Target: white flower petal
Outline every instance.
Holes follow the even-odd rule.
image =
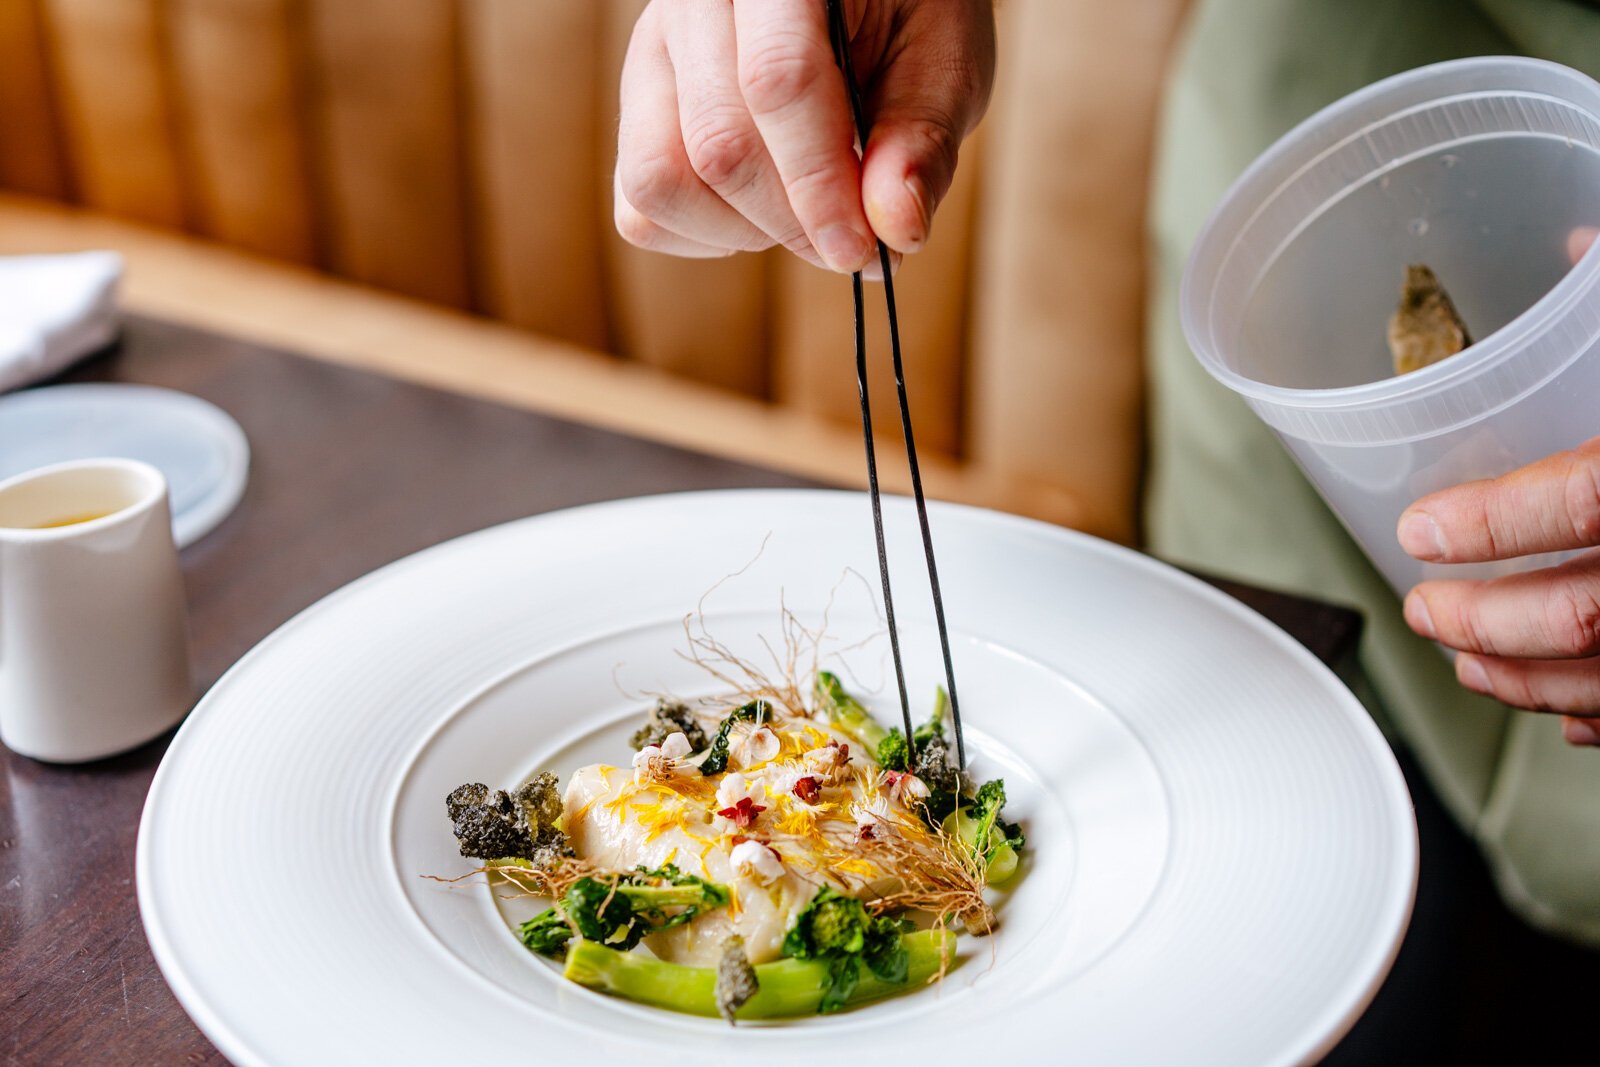
[[[759,842],[748,840],[735,846],[730,854],[730,862],[737,874],[752,877],[764,885],[782,876],[784,869],[781,858],[772,848]]]
[[[685,758],[691,754],[692,749],[686,735],[680,731],[675,731],[667,736],[660,747],[661,753],[674,760]]]
[[[744,774],[735,771],[727,773],[719,784],[716,796],[717,810],[736,807],[741,800],[753,796],[753,785]]]

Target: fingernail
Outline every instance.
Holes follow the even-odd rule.
[[[864,280],[876,282],[883,281],[882,257],[874,256],[862,270]],[[897,277],[902,260],[901,255],[891,250],[889,254],[891,275]]]
[[[1563,736],[1567,742],[1574,745],[1591,746],[1600,745],[1600,725],[1591,720],[1568,717],[1563,724]]]
[[[1402,517],[1398,532],[1398,540],[1405,551],[1414,558],[1426,561],[1441,559],[1447,552],[1442,533],[1436,521],[1425,512],[1412,512]]]
[[[1437,633],[1426,602],[1420,594],[1413,592],[1407,596],[1404,605],[1404,617],[1413,630],[1427,638],[1436,639]]]
[[[919,225],[917,233],[908,236],[908,251],[919,251],[927,240],[931,223],[926,188],[920,178],[912,174],[905,179],[904,184],[916,208]]]
[[[1477,657],[1462,653],[1456,659],[1456,671],[1459,682],[1468,689],[1478,693],[1492,695],[1493,690],[1485,668]]]
[[[848,273],[863,269],[871,250],[871,241],[861,233],[843,224],[832,224],[819,231],[816,243],[817,250],[832,269],[842,273]]]

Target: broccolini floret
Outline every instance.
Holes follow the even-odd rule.
[[[556,905],[522,924],[518,931],[526,947],[545,955],[559,955],[574,932],[588,940],[624,951],[633,948],[645,935],[689,922],[703,913],[727,905],[731,898],[727,887],[680,871],[674,864],[655,869],[639,868],[612,881],[589,876],[574,882]]]
[[[727,768],[731,731],[734,724],[740,721],[763,721],[771,715],[771,706],[766,700],[756,699],[736,708],[723,719],[706,755],[699,766],[703,775],[722,774]]]
[[[929,720],[916,728],[909,741],[899,728],[891,728],[884,734],[875,751],[875,757],[879,765],[889,770],[914,773],[934,791],[941,791],[954,795],[960,791],[960,775],[952,760],[945,734],[944,720],[947,713],[948,699],[941,686],[937,691],[934,710]]]
[[[573,930],[559,910],[552,907],[519,925],[519,936],[525,946],[536,953],[552,957],[561,955],[568,941],[573,936]]]
[[[504,790],[491,790],[482,783],[463,784],[446,797],[446,808],[463,856],[491,860],[516,857],[528,860],[537,866],[548,867],[573,854],[559,825],[563,810],[556,775],[545,771],[509,793]]]
[[[891,728],[879,743],[875,753],[875,757],[880,766],[886,769],[901,772],[909,771],[910,765],[910,746],[903,732],[897,728]]]
[[[872,917],[859,900],[824,886],[798,914],[782,945],[783,955],[801,960],[819,960],[828,964],[827,981],[818,1009],[819,1013],[835,1013],[847,1004],[859,983],[862,964],[879,981],[898,984],[907,981],[908,958],[902,935],[912,927],[909,922],[884,916]]]
[[[631,736],[630,743],[635,752],[651,745],[659,745],[672,733],[682,731],[689,743],[691,752],[703,751],[707,746],[707,738],[704,729],[688,706],[682,703],[669,701],[663,699],[650,711],[648,722]]]
[[[954,764],[945,735],[944,721],[947,705],[947,698],[942,687],[938,691],[933,716],[915,729],[909,743],[900,729],[890,729],[878,746],[876,758],[881,767],[895,771],[911,771],[929,787],[929,795],[922,803],[928,823],[936,826],[957,806],[961,790],[961,776]]]
[[[1017,869],[1020,851],[1025,839],[1020,827],[1000,818],[1006,799],[1003,780],[995,779],[982,785],[971,800],[965,803],[944,821],[946,830],[961,841],[972,855],[985,861],[988,883],[997,885],[1009,878]]]
[[[618,890],[622,887],[609,885],[592,878],[585,878],[573,884],[563,896],[560,909],[582,937],[625,952],[635,946],[646,932],[646,924],[639,920],[628,896]]]

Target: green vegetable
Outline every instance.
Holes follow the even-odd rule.
[[[931,826],[939,826],[957,809],[960,798],[955,791],[930,786],[930,793],[922,802],[923,812],[926,822]]]
[[[525,946],[538,954],[555,957],[561,954],[574,932],[560,912],[554,906],[519,926],[519,936]]]
[[[825,671],[818,671],[814,687],[817,708],[829,723],[842,731],[859,744],[869,753],[877,753],[888,731],[872,717],[865,707],[845,690],[836,675]]]
[[[527,947],[543,955],[558,955],[574,931],[583,938],[623,951],[633,948],[645,935],[689,922],[702,913],[728,905],[731,895],[726,887],[680,871],[674,864],[655,869],[639,868],[633,873],[619,876],[615,883],[587,877],[574,883],[556,905],[519,926],[519,935]]]
[[[902,934],[912,927],[907,921],[869,915],[860,901],[824,886],[797,916],[783,943],[782,952],[787,957],[824,961],[828,966],[828,983],[817,1010],[828,1014],[843,1008],[850,1000],[859,983],[863,963],[872,976],[886,983],[904,983],[909,961]]]
[[[569,979],[590,988],[669,1010],[716,1018],[717,969],[685,966],[662,961],[640,953],[617,953],[588,940],[578,939],[569,948],[564,975]],[[737,1019],[746,1020],[794,1017],[817,1014],[833,981],[828,960],[789,958],[754,967],[760,989],[737,1012]],[[899,936],[905,955],[905,971],[900,981],[882,979],[869,969],[862,973],[842,1006],[850,1007],[925,983],[932,978],[946,961],[954,962],[955,935],[945,930],[927,930]]]
[[[951,795],[936,802],[930,797],[929,820],[935,823],[954,808],[953,797],[959,791],[960,779],[951,756],[945,733],[945,720],[948,713],[948,698],[944,688],[938,687],[933,714],[928,721],[915,728],[909,741],[898,727],[889,729],[877,745],[874,756],[881,767],[898,772],[912,771],[933,791]]]
[[[703,775],[719,774],[725,771],[727,767],[731,729],[736,722],[765,720],[771,713],[771,705],[766,701],[758,699],[744,704],[728,714],[722,721],[707,754],[700,764],[700,769]]]
[[[943,738],[945,734],[945,720],[948,714],[949,700],[947,691],[941,686],[937,686],[934,707],[929,720],[914,730],[912,740],[915,749],[920,752],[933,738]]]
[[[1020,827],[999,818],[1006,799],[1003,780],[995,779],[982,785],[970,803],[951,813],[943,822],[945,831],[963,843],[973,855],[985,859],[988,884],[1001,884],[1015,873],[1025,839]]]
[[[915,729],[909,741],[900,729],[885,729],[846,691],[832,672],[818,672],[815,687],[817,706],[830,723],[867,747],[882,768],[897,771],[912,770],[929,788],[929,795],[923,802],[924,814],[930,825],[944,825],[947,831],[963,840],[974,854],[984,856],[989,884],[999,884],[1016,872],[1025,837],[1019,827],[1000,818],[1005,801],[1003,781],[986,782],[974,796],[964,797],[963,777],[953,761],[945,730],[950,711],[948,693],[939,686],[930,719]],[[840,982],[849,983],[849,974],[842,974]]]
[[[912,736],[913,771],[929,787],[932,794],[925,803],[929,822],[936,824],[953,809],[961,788],[961,777],[948,743],[945,727],[949,709],[948,695],[942,686],[937,688],[933,712],[928,722],[916,728]]]
[[[909,770],[910,756],[910,748],[903,732],[898,728],[891,728],[880,742],[876,750],[875,757],[880,766],[886,769],[902,772]]]
[[[573,884],[562,897],[561,910],[582,937],[619,950],[631,949],[643,938],[647,924],[637,918],[629,897],[620,891],[621,886],[611,886],[592,878],[585,878]]]
[[[704,912],[727,906],[731,898],[728,887],[682,872],[672,863],[659,868],[638,867],[635,874],[627,876],[631,881],[621,883],[618,888],[629,900],[636,913],[645,917],[655,931],[687,923]],[[640,884],[640,879],[656,879],[665,885]],[[661,910],[670,907],[684,909],[671,914]]]

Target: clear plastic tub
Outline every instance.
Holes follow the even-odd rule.
[[[1475,577],[1543,564],[1540,558],[1473,568],[1428,566],[1406,557],[1394,538],[1398,515],[1418,496],[1465,481],[1497,475],[1600,434],[1600,244],[1572,266],[1568,237],[1576,228],[1600,226],[1600,83],[1564,66],[1524,58],[1494,57],[1443,62],[1386,79],[1331,105],[1294,129],[1257,160],[1231,188],[1202,231],[1185,274],[1181,297],[1184,332],[1206,370],[1239,394],[1278,435],[1318,490],[1397,591],[1440,573]],[[1394,376],[1385,334],[1408,264],[1425,263],[1435,271],[1476,343],[1442,362],[1404,376]]]

